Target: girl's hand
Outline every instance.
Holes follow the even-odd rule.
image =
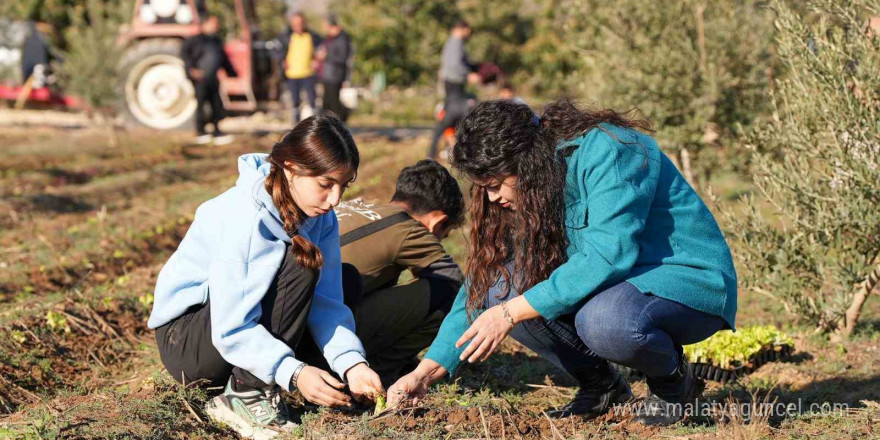
[[[340,391],[346,386],[334,377],[331,373],[312,366],[305,366],[300,373],[297,379],[295,386],[303,395],[306,400],[315,404],[325,406],[350,406],[350,397]]]
[[[375,401],[376,397],[385,393],[384,388],[378,375],[364,363],[359,363],[349,369],[345,374],[349,385],[349,389],[355,400],[361,403],[365,403],[365,401]]]
[[[504,316],[502,306],[498,305],[488,309],[481,314],[462,335],[456,343],[458,349],[470,340],[470,343],[460,356],[460,360],[472,363],[479,361],[485,361],[496,349],[512,330],[514,326]]]
[[[396,407],[403,402],[407,400],[412,400],[413,405],[417,405],[427,394],[429,385],[427,378],[421,374],[416,370],[402,377],[389,388],[388,393],[388,407],[392,408]]]

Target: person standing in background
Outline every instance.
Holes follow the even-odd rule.
[[[233,141],[233,137],[222,133],[219,128],[219,122],[225,115],[222,101],[220,97],[219,81],[217,74],[220,69],[224,69],[229,77],[234,77],[238,76],[223,47],[223,42],[217,35],[219,28],[219,21],[217,16],[206,16],[201,24],[201,33],[188,38],[184,41],[181,52],[187,76],[193,83],[197,100],[196,121],[196,128],[197,134],[196,143],[201,144],[213,143],[217,145],[224,145]],[[210,103],[211,111],[211,121],[214,126],[214,133],[209,135],[206,131],[207,120],[204,109],[206,103]]]
[[[336,15],[330,14],[325,18],[324,27],[326,39],[318,53],[318,59],[323,61],[322,80],[324,88],[322,109],[331,111],[344,121],[348,119],[348,109],[340,102],[340,91],[348,76],[348,64],[353,52],[350,37],[339,23]]]
[[[453,25],[450,35],[443,48],[441,62],[440,77],[444,84],[445,93],[444,102],[445,116],[435,127],[427,158],[436,159],[438,154],[437,145],[445,130],[449,127],[453,127],[464,114],[468,107],[467,103],[468,97],[465,91],[466,83],[480,84],[481,80],[479,75],[475,72],[476,66],[469,61],[465,46],[465,42],[471,37],[471,28],[465,20],[459,20]]]
[[[315,88],[316,78],[315,73],[317,65],[316,55],[318,47],[321,43],[321,38],[316,34],[308,30],[306,26],[306,19],[302,13],[296,12],[289,17],[290,30],[281,37],[280,42],[282,46],[283,61],[282,63],[286,84],[292,96],[293,114],[293,124],[299,123],[300,118],[301,92],[305,92],[312,111],[316,111],[316,93]]]
[[[27,36],[22,44],[21,53],[21,67],[22,81],[25,82],[34,76],[33,88],[39,88],[45,86],[46,82],[44,78],[49,75],[51,67],[50,63],[51,59],[51,54],[49,49],[48,38],[44,35],[50,32],[42,32],[41,29],[50,30],[51,26],[44,23],[28,22],[27,27]]]

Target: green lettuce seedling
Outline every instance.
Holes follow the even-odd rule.
[[[735,333],[729,330],[720,331],[709,338],[696,344],[684,346],[684,352],[692,362],[710,364],[723,369],[735,368],[748,362],[751,357],[759,353],[766,347],[793,345],[792,339],[773,326],[749,326],[741,329]]]
[[[379,394],[375,396],[376,401],[376,405],[374,411],[374,415],[376,415],[382,412],[387,408],[386,403],[386,398],[383,394]]]

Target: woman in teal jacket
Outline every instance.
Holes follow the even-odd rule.
[[[636,410],[638,420],[646,424],[669,424],[681,419],[686,404],[696,398],[698,386],[683,355],[681,346],[701,341],[721,329],[734,327],[736,304],[736,276],[729,248],[712,214],[651,137],[637,130],[650,131],[650,125],[609,110],[583,111],[567,100],[552,103],[540,118],[526,105],[505,100],[480,103],[458,126],[453,164],[473,182],[471,237],[467,265],[468,278],[423,362],[389,389],[391,403],[424,397],[428,385],[455,371],[461,361],[484,361],[508,334],[576,378],[581,386],[573,401],[550,415],[595,417],[632,398],[628,383],[608,362],[612,361],[646,373],[650,394]]]

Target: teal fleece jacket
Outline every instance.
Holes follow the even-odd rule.
[[[737,281],[731,253],[720,229],[708,208],[649,135],[605,123],[578,138],[560,143],[557,148],[577,147],[568,158],[565,189],[565,219],[568,260],[552,272],[551,276],[524,293],[526,300],[543,318],[550,319],[576,312],[591,296],[623,281],[629,281],[640,290],[722,318],[734,329],[737,304]],[[467,296],[467,282],[460,291],[426,356],[442,365],[452,375],[460,363],[458,357],[465,348],[455,349],[455,343],[469,325],[465,307]]]

